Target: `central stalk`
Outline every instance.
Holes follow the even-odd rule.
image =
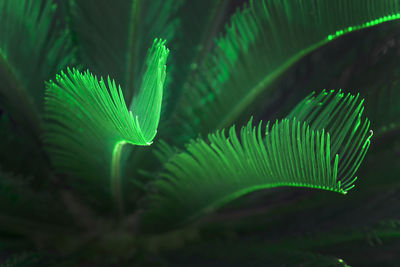
[[[122,149],[125,143],[127,142],[123,141],[119,141],[115,146],[112,154],[111,171],[111,191],[112,197],[117,207],[119,214],[122,215],[124,211],[123,199],[121,185],[120,163]]]

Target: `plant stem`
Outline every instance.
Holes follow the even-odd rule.
[[[112,154],[111,169],[111,189],[112,197],[117,207],[118,212],[121,216],[124,212],[123,198],[122,194],[121,183],[120,164],[122,148],[126,142],[124,141],[119,141],[115,146]]]

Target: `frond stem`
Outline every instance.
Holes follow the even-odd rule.
[[[111,191],[113,199],[117,207],[118,212],[121,216],[124,212],[123,197],[122,195],[121,182],[120,165],[122,148],[126,142],[124,141],[119,141],[115,146],[113,150],[112,156],[111,167]]]

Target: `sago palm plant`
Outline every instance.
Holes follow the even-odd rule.
[[[398,201],[400,105],[400,34],[399,30],[400,0],[263,0],[237,1],[215,0],[196,1],[188,0],[0,0],[0,262],[5,266],[347,266],[396,266],[400,261]]]

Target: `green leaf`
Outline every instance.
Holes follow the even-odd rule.
[[[67,64],[73,61],[73,52],[67,31],[60,26],[55,16],[56,6],[52,1],[30,0],[1,0],[0,5],[0,92],[1,97],[0,104],[4,105],[13,119],[17,121],[38,138],[40,134],[41,119],[39,113],[45,91],[44,80],[48,79]]]
[[[193,81],[191,90],[186,90],[178,114],[181,114],[183,124],[197,132],[208,133],[213,130],[228,126],[258,104],[257,99],[264,99],[271,95],[271,85],[287,70],[300,59],[312,51],[333,40],[345,34],[382,23],[400,18],[400,4],[394,0],[339,0],[335,1],[323,0],[314,1],[298,0],[271,1],[261,0],[255,0],[234,15],[226,28],[226,35],[216,41],[215,51],[209,55],[202,73],[197,80]]]
[[[126,106],[121,87],[116,85],[115,81],[108,78],[106,82],[102,77],[100,81],[88,71],[81,73],[74,69],[57,76],[56,82],[51,81],[47,84],[48,88],[46,94],[46,116],[47,120],[45,140],[53,162],[57,169],[61,172],[77,176],[80,180],[75,181],[77,186],[95,194],[97,188],[108,196],[110,192],[121,206],[120,164],[121,150],[123,145],[127,143],[135,145],[150,145],[157,131],[159,120],[166,70],[165,65],[169,51],[164,45],[164,41],[156,39],[148,55],[146,62],[147,70],[143,78],[139,94],[135,97],[130,109]],[[111,187],[109,182],[111,176]]]
[[[268,122],[264,133],[261,121],[257,127],[252,126],[252,119],[240,132],[240,137],[237,136],[234,126],[230,128],[228,137],[224,130],[208,135],[210,145],[200,139],[189,144],[186,152],[177,155],[165,165],[167,172],[161,175],[165,178],[154,182],[155,191],[148,196],[150,204],[144,217],[144,227],[153,227],[159,230],[176,226],[214,211],[229,202],[253,191],[282,186],[306,187],[327,190],[344,194],[354,187],[355,173],[361,163],[370,144],[369,121],[363,118],[363,101],[358,102],[358,96],[345,95],[339,91],[338,93],[324,91],[316,97],[312,95],[304,99],[287,118],[275,122],[270,129]]]

